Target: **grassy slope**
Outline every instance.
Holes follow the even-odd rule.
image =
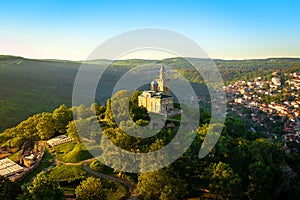
[[[76,163],[93,157],[92,156],[86,149],[83,144],[74,142],[69,142],[71,143],[67,143],[54,147],[57,157],[57,158],[59,161]]]
[[[83,170],[81,165],[77,165],[73,166],[69,165],[59,165],[55,167],[49,172],[49,176],[53,177],[55,179],[60,181],[64,180],[69,181],[73,181],[79,179],[85,179],[83,178],[87,177],[87,173]]]

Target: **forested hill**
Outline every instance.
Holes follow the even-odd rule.
[[[300,72],[300,58],[269,58],[265,59],[260,59],[238,60],[227,60],[215,59],[214,61],[216,65],[219,69],[222,75],[225,82],[226,83],[234,82],[238,80],[252,80],[259,76],[271,76],[272,72],[276,71],[284,73],[293,72]],[[183,67],[188,69],[191,66],[184,59],[180,58],[171,58],[169,59],[162,60],[162,62],[171,66],[175,68],[180,69]],[[202,66],[209,62],[205,59],[191,58],[190,60],[196,65]]]
[[[220,70],[224,80],[227,82],[231,82],[239,80],[252,80],[259,76],[263,77],[268,76],[266,77],[271,77],[272,72],[277,71],[283,73],[296,72],[300,73],[300,58],[270,58],[266,59],[262,59],[242,60],[215,60],[216,63]]]
[[[81,62],[66,61],[58,60],[37,60],[11,56],[0,56],[0,132],[9,127],[14,126],[31,115],[45,111],[50,111],[62,104],[71,105],[72,88],[76,74]],[[250,79],[256,76],[261,76],[270,74],[273,70],[290,71],[300,71],[300,59],[280,58],[273,59],[249,60],[215,60],[216,64],[220,67],[221,74],[226,82],[233,81],[239,79]],[[182,72],[190,80],[194,82],[201,82],[189,68],[189,64],[182,58],[171,58],[163,60],[138,60],[140,59],[115,61],[103,77],[101,87],[98,89],[97,96],[98,103],[103,104],[107,98],[111,96],[111,90],[114,84],[124,72],[135,66],[143,64],[158,64],[162,63],[175,68]],[[86,62],[91,65],[103,66],[109,62],[108,60],[94,60]],[[203,59],[192,59],[196,63],[202,63]]]
[[[29,116],[42,111],[49,111],[63,103],[69,105],[72,91],[72,87],[79,64],[78,63],[59,61],[54,61],[32,60],[19,57],[1,56],[0,59],[0,119],[0,130],[16,125],[19,122],[25,119]]]

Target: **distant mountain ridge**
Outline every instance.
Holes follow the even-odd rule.
[[[56,59],[48,59],[46,58],[44,59],[28,58],[20,56],[10,55],[0,55],[0,60],[7,59],[20,59],[33,60],[37,60],[59,62],[66,62],[85,63],[108,63],[114,60],[104,59],[82,60],[76,60]],[[300,57],[267,57],[265,58],[259,58],[239,59],[227,59],[211,58],[211,60],[218,61],[229,61],[227,62],[234,61],[275,61],[279,60],[294,61],[300,61]],[[146,62],[144,61],[151,62],[160,62],[166,60],[179,59],[183,59],[185,58],[178,57],[175,57],[171,58],[167,58],[159,60],[155,59],[149,59],[151,60],[143,59],[134,59],[116,60],[113,62],[116,62],[133,61],[138,62]],[[206,60],[209,58],[200,58],[188,57],[188,59],[195,60]]]

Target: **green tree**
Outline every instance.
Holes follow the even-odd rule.
[[[16,137],[10,140],[9,141],[9,145],[10,147],[14,147],[21,148],[21,147],[27,139],[23,137],[19,137],[21,136],[17,137]]]
[[[130,116],[131,116],[133,121],[135,122],[139,120],[142,120],[149,121],[150,119],[148,112],[146,108],[133,105],[130,110]]]
[[[127,120],[129,116],[130,95],[130,92],[127,90],[119,90],[112,96],[111,101],[111,110],[116,121],[116,122],[127,121]]]
[[[262,161],[258,161],[257,162],[251,163],[248,168],[249,168],[249,185],[246,193],[249,199],[262,199],[260,200],[267,199],[273,199],[272,196],[272,183],[274,175],[270,167],[265,165]]]
[[[147,171],[151,170],[152,166],[150,169],[149,166],[155,165],[159,165],[155,163],[159,162],[161,160],[166,160],[166,156],[168,156],[164,154],[159,151],[156,151],[158,152],[151,157],[147,156],[142,156],[141,158],[140,167],[142,171]],[[149,151],[153,152],[154,151],[161,149],[164,147],[165,147],[164,141],[162,139],[158,139],[148,147],[147,146],[147,150],[149,147]]]
[[[12,182],[7,178],[2,176],[0,176],[0,199],[5,200],[15,200],[17,197],[22,191],[20,185],[18,183]]]
[[[76,199],[81,200],[101,200],[106,199],[106,192],[100,179],[93,177],[88,177],[87,179],[81,182],[79,186],[77,186],[75,191],[76,197]]]
[[[107,100],[107,102],[105,114],[105,119],[107,123],[111,126],[115,126],[117,122],[128,121],[129,117],[130,116],[134,122],[135,122],[140,119],[149,121],[149,116],[146,108],[140,107],[138,105],[138,95],[141,94],[137,91],[136,90],[130,98],[130,92],[127,90],[121,90],[117,92],[116,92],[111,99]]]
[[[102,120],[103,118],[105,113],[106,107],[104,106],[98,105],[97,103],[93,103],[91,106],[91,110],[96,112],[96,115],[100,117]]]
[[[230,135],[231,136],[239,137],[245,134],[246,131],[245,126],[240,120],[238,120],[231,118],[226,118],[225,123],[226,129],[227,131]]]
[[[163,169],[156,171],[144,173],[140,174],[139,178],[138,179],[137,189],[137,193],[140,193],[143,199],[147,200],[150,199],[158,199],[162,200],[175,199],[183,199],[183,198],[185,194],[186,190],[184,182],[180,179],[178,177],[174,171],[169,168],[165,169]]]
[[[136,162],[134,155],[129,158],[126,159],[130,159],[130,161],[126,160],[127,161],[123,160],[122,156],[120,156],[122,153],[122,149],[129,151],[130,151],[135,148],[135,138],[128,135],[118,128],[108,128],[103,131],[104,134],[101,139],[101,148],[103,151],[102,156],[101,156],[104,161],[104,163],[110,166],[113,166],[113,168],[121,169],[121,172],[125,170],[127,166],[126,164],[130,162]],[[118,147],[120,148],[116,148],[116,146]],[[113,143],[114,145],[110,144]]]
[[[55,134],[55,121],[52,114],[44,112],[41,116],[36,128],[37,128],[38,134],[40,138],[40,139],[45,140],[43,139],[48,139],[54,136]]]
[[[66,126],[67,130],[67,132],[66,130],[68,136],[72,138],[73,141],[79,142],[80,140],[77,130],[75,123],[75,121],[70,121],[68,125]]]
[[[39,138],[37,129],[37,125],[39,122],[42,115],[41,114],[37,114],[30,117],[24,121],[21,122],[16,128],[18,129],[18,133],[23,137],[27,139],[34,139],[38,140]]]
[[[80,106],[76,106],[72,107],[72,108],[74,119],[81,119],[90,118],[88,117],[94,116],[96,115],[95,110],[93,107],[94,107],[94,104],[93,104],[89,107],[84,106],[86,105],[81,104]]]
[[[43,172],[42,172],[34,179],[33,183],[25,187],[24,192],[24,194],[20,195],[19,195],[18,199],[21,200],[25,200],[23,199],[30,200],[62,200],[64,199],[64,195],[63,191],[60,187],[59,183],[55,180],[52,178],[48,176]]]
[[[240,140],[238,146],[231,151],[230,162],[232,167],[238,172],[240,176],[243,180],[243,186],[244,192],[248,199],[275,199],[274,192],[281,185],[283,180],[282,173],[281,164],[284,160],[284,155],[281,149],[272,144],[268,141],[262,138],[260,138],[253,141],[244,141]]]
[[[131,106],[138,106],[138,96],[142,93],[140,91],[136,90],[135,90],[132,95],[130,99],[130,102]]]
[[[63,104],[58,108],[53,111],[53,117],[55,121],[55,130],[61,134],[65,133],[66,131],[66,127],[70,121],[71,121],[73,117],[72,114],[72,110],[68,108]]]
[[[241,182],[241,180],[238,175],[238,174],[234,172],[232,168],[227,164],[222,162],[220,162],[217,164],[215,163],[210,166],[208,170],[208,180],[210,181],[209,186],[209,192],[215,196],[215,199],[230,199],[236,195],[238,193]]]
[[[133,121],[135,122],[140,119],[149,121],[150,119],[147,109],[143,107],[139,107],[138,104],[138,97],[141,93],[140,91],[136,90],[135,90],[130,98],[130,116],[131,116]]]
[[[71,136],[75,138],[75,140],[78,140],[78,138],[76,137],[80,136],[80,138],[87,138],[93,140],[98,143],[99,143],[102,135],[101,132],[100,126],[98,120],[96,116],[92,116],[92,117],[81,119],[75,120],[70,123],[67,127],[67,133]]]
[[[116,126],[116,125],[113,115],[111,108],[111,99],[108,99],[106,103],[106,108],[105,115],[104,119],[108,125],[112,126]]]

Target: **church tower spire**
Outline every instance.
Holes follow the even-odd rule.
[[[161,65],[160,72],[160,79],[164,79],[165,77],[165,69],[163,65]]]
[[[159,78],[156,79],[156,81],[158,85],[158,91],[165,93],[166,95],[170,95],[169,84],[169,80],[166,76],[166,74],[165,69],[163,65],[161,65],[160,69]]]

